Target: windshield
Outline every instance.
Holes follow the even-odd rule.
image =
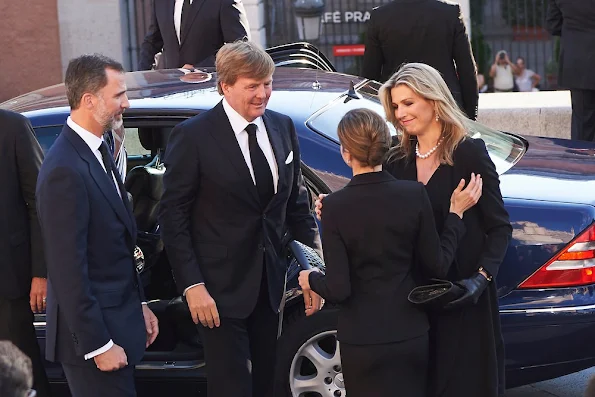
[[[338,143],[337,127],[342,117],[350,110],[360,108],[366,108],[372,110],[385,117],[384,110],[379,99],[378,94],[381,84],[375,81],[366,81],[355,87],[360,99],[353,99],[346,93],[330,103],[312,115],[306,123],[308,127],[324,135]],[[498,174],[502,174],[508,170],[517,163],[526,151],[525,142],[518,137],[495,130],[468,119],[466,124],[468,136],[473,139],[480,138],[484,140],[489,154],[496,167]],[[392,125],[387,122],[392,136],[398,133]]]

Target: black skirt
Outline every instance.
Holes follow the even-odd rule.
[[[341,359],[346,390],[346,394],[350,397],[383,397],[387,396],[420,397],[426,397],[426,389],[428,369],[429,341],[427,334],[416,338],[398,342],[385,344],[359,345],[340,343]]]

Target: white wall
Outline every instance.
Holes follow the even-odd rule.
[[[243,0],[243,4],[245,8],[249,24],[251,40],[256,43],[260,44],[264,48],[266,48],[265,8],[263,0]]]
[[[469,37],[471,37],[472,31],[471,32],[470,13],[470,0],[455,0],[455,2],[459,3],[464,18],[464,22],[466,26]]]
[[[122,18],[126,18],[126,11],[121,9],[120,0],[57,0],[63,75],[65,73],[69,60],[83,54],[90,53],[100,53],[115,59],[120,62],[124,62],[124,66],[129,68],[126,51],[126,37],[123,33],[123,24]]]

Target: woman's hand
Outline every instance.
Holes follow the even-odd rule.
[[[453,192],[451,196],[450,212],[456,214],[461,218],[463,218],[463,213],[470,208],[477,204],[482,194],[482,190],[483,182],[480,175],[476,175],[472,172],[470,182],[464,190],[465,180],[462,179],[457,187]]]
[[[309,282],[309,274],[314,270],[312,269],[308,270],[304,270],[300,271],[300,273],[298,279],[299,284],[303,291],[304,290],[311,290]]]
[[[322,212],[322,205],[323,207],[322,200],[328,195],[326,194],[320,194],[319,193],[318,198],[315,202],[315,212],[316,216],[319,221],[321,220]]]

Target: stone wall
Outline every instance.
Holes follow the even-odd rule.
[[[552,137],[570,139],[571,113],[570,91],[544,91],[525,93],[516,92],[510,93],[488,93],[480,94],[478,118],[479,122],[496,129],[526,135]]]

